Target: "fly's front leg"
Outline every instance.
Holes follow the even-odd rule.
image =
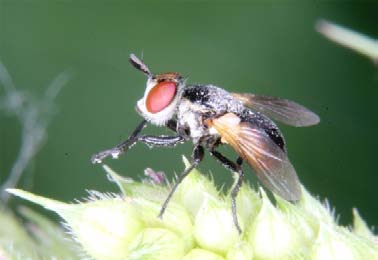
[[[178,178],[175,183],[162,206],[162,207],[158,216],[160,218],[162,218],[165,211],[171,198],[179,185],[184,179],[203,159],[204,155],[204,151],[203,147],[198,145],[194,149],[192,155],[192,160],[190,166],[185,169]]]
[[[226,168],[234,172],[238,172],[238,178],[234,186],[231,191],[231,195],[232,213],[234,223],[240,235],[242,231],[239,224],[237,216],[237,211],[236,198],[242,184],[244,175],[243,171],[241,167],[243,160],[241,157],[238,158],[236,163],[230,160],[217,151],[211,149],[210,154],[213,156]]]
[[[174,136],[166,136],[164,135],[160,136],[144,135],[138,137],[137,140],[149,146],[154,146],[171,147],[183,142],[186,140],[181,136],[180,135]]]
[[[138,141],[143,143],[149,146],[174,146],[185,141],[186,139],[180,135],[172,136],[166,136],[164,135],[160,136],[144,135],[140,136],[140,133],[147,123],[146,119],[140,123],[127,140],[118,145],[113,148],[106,150],[100,152],[94,155],[93,155],[91,159],[92,163],[101,163],[104,158],[110,156],[116,159],[123,153],[124,153],[130,148]],[[176,122],[173,120],[169,120],[166,126],[170,129],[176,132]]]
[[[171,119],[166,123],[166,127],[175,132],[177,132],[177,121],[173,119]]]
[[[134,145],[138,138],[138,136],[144,127],[146,126],[147,122],[146,120],[143,120],[136,128],[132,133],[127,140],[119,144],[113,148],[106,150],[100,152],[95,154],[91,157],[91,162],[94,163],[101,163],[103,159],[109,156],[111,156],[114,158],[118,158],[120,154],[125,153],[130,147]]]

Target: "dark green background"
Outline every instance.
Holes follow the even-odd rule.
[[[357,206],[370,225],[378,224],[377,184],[378,180],[376,164],[377,160],[378,130],[377,113],[378,69],[370,60],[325,39],[313,29],[318,18],[325,18],[374,37],[378,36],[378,5],[373,2],[362,4],[352,2],[304,1],[255,1],[236,3],[204,1],[196,3],[187,1],[180,3],[166,2],[86,1],[0,1],[0,56],[18,87],[40,96],[54,76],[70,67],[76,74],[57,98],[58,111],[48,130],[48,139],[28,171],[28,181],[19,185],[42,195],[68,201],[84,196],[86,188],[104,191],[117,190],[107,181],[101,166],[90,164],[89,157],[95,152],[112,146],[124,139],[141,119],[134,110],[135,103],[144,93],[145,77],[129,65],[127,60],[130,53],[144,54],[144,60],[154,72],[177,71],[188,77],[190,82],[212,83],[231,91],[250,92],[284,97],[300,102],[319,114],[322,120],[320,125],[309,128],[297,128],[282,126],[288,145],[289,155],[303,183],[312,193],[328,199],[341,215],[341,223],[351,221],[351,208]],[[187,144],[173,149],[151,149],[139,144],[119,160],[109,160],[105,162],[123,175],[142,177],[145,166],[163,170],[170,176],[182,170],[181,154],[190,155],[191,145]],[[4,182],[18,149],[20,131],[16,120],[1,114],[0,119],[0,180]],[[201,168],[207,174],[210,170],[219,184],[231,181],[230,174],[207,156]],[[161,133],[166,131],[152,127],[146,132]],[[255,181],[252,172],[248,170],[249,180]]]

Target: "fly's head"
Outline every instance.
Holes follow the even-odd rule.
[[[152,74],[148,67],[139,59],[134,54],[130,54],[130,63],[136,68],[144,73],[147,77],[146,89],[143,97],[137,102],[136,109],[138,113],[151,123],[159,126],[163,125],[174,116],[182,94],[182,91],[185,85],[185,81],[180,74],[176,73]]]

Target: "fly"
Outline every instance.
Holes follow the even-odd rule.
[[[92,156],[92,163],[101,163],[103,159],[109,156],[117,158],[138,142],[151,146],[171,147],[191,140],[194,146],[191,158],[191,164],[181,174],[163,204],[159,214],[161,219],[170,200],[178,186],[189,173],[203,160],[205,149],[228,170],[239,174],[231,193],[232,211],[233,221],[240,234],[241,230],[237,217],[236,198],[243,181],[244,173],[241,166],[244,161],[252,168],[263,185],[277,195],[289,201],[298,201],[301,196],[301,190],[300,183],[295,170],[288,158],[284,137],[276,125],[270,118],[286,124],[298,127],[308,126],[317,124],[320,120],[317,115],[301,105],[285,99],[274,97],[251,94],[230,93],[223,89],[210,84],[198,84],[186,85],[185,79],[178,73],[153,74],[147,66],[132,53],[129,60],[134,67],[144,73],[147,77],[146,89],[143,97],[137,102],[136,110],[144,119],[131,134],[128,139],[115,147],[98,153]],[[140,135],[147,123],[168,128],[174,132],[172,136],[160,135]],[[238,158],[234,161],[226,157],[217,151],[217,147],[223,144],[229,145],[238,153]]]

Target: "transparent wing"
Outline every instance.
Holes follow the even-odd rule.
[[[286,124],[299,127],[304,126],[309,126],[314,125],[319,123],[320,119],[316,114],[303,106],[292,101],[275,97],[257,95],[245,93],[231,93],[234,97],[242,102],[245,106],[249,107],[254,110],[262,113],[271,118]]]
[[[240,155],[254,170],[260,181],[269,189],[274,193],[289,201],[295,201],[300,199],[301,194],[300,183],[296,173],[285,152],[280,147],[275,144],[264,130],[257,127],[248,122],[240,122],[240,120],[235,114],[229,113],[223,116],[213,120],[209,123],[210,127],[214,127],[221,136],[222,142],[227,143],[233,147]]]

